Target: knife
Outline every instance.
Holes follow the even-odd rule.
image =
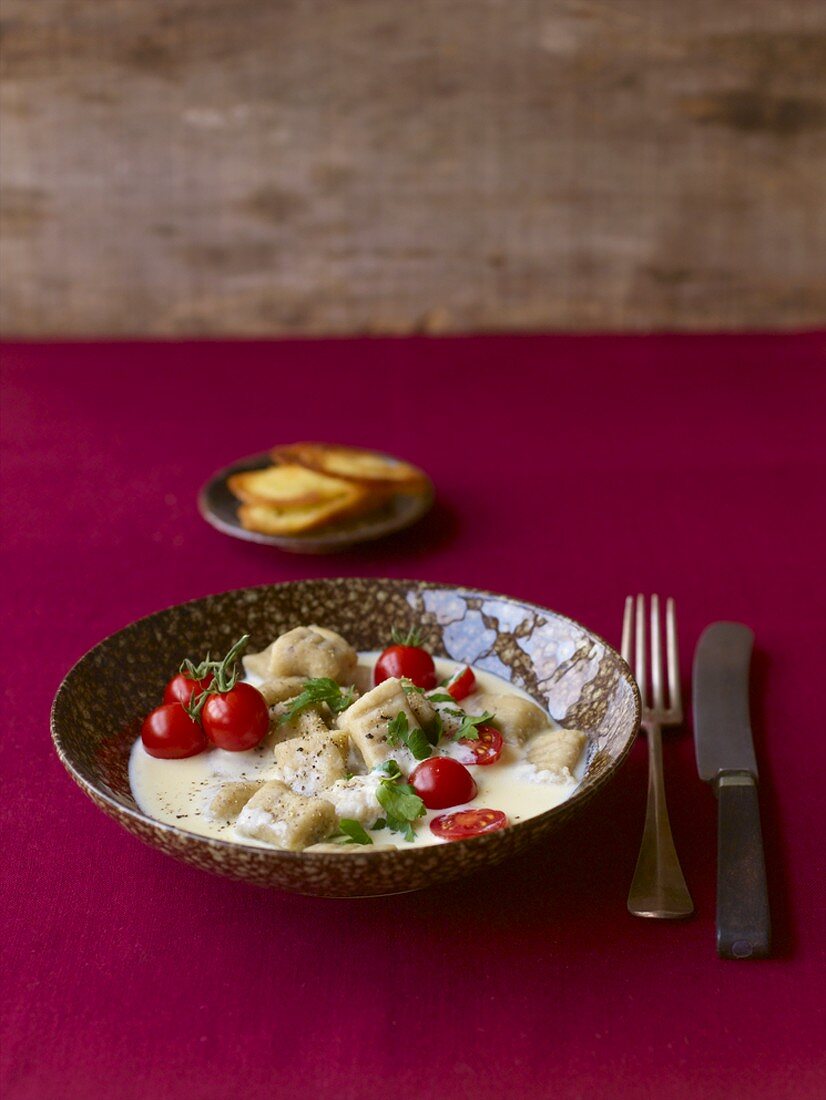
[[[760,958],[770,954],[770,919],[757,789],[758,774],[749,715],[749,669],[754,637],[750,628],[738,623],[718,622],[708,627],[701,636],[695,652],[693,668],[693,700],[696,758],[700,777],[712,784],[718,799],[717,936],[717,954],[728,959]]]

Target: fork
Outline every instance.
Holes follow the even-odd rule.
[[[659,596],[652,596],[650,609],[651,679],[650,702],[647,693],[645,597],[638,594],[635,602],[632,596],[627,597],[624,610],[621,651],[624,659],[630,666],[635,648],[635,676],[639,688],[642,706],[641,726],[647,732],[649,763],[646,817],[640,850],[627,902],[629,911],[636,916],[654,918],[678,918],[690,916],[694,907],[676,854],[667,811],[662,764],[662,727],[680,726],[683,717],[680,688],[675,603],[670,597],[666,602],[666,646],[669,705],[665,700]]]

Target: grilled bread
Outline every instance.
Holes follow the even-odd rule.
[[[244,503],[239,506],[238,513],[239,522],[246,529],[274,535],[296,535],[316,529],[327,524],[358,515],[372,507],[372,501],[370,493],[353,484],[348,494],[326,501],[309,504],[282,505],[251,503]]]
[[[241,503],[237,513],[239,522],[245,529],[275,536],[300,535],[377,509],[396,493],[426,492],[429,482],[423,473],[414,466],[374,452],[345,446],[316,443],[298,443],[276,448],[271,453],[273,466],[234,474],[227,481],[228,488]]]
[[[287,446],[276,448],[270,454],[277,463],[296,464],[329,476],[343,478],[373,487],[383,487],[387,489],[413,491],[426,486],[426,479],[420,470],[408,463],[392,459],[372,451],[340,445],[317,443],[298,443]]]
[[[353,486],[350,482],[336,478],[295,463],[287,463],[233,475],[228,480],[228,485],[232,493],[243,502],[255,504],[269,504],[283,507],[326,503],[351,494]]]

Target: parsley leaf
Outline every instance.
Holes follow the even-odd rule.
[[[303,710],[308,707],[322,703],[326,703],[335,715],[340,713],[349,707],[354,701],[354,694],[352,690],[343,691],[339,684],[330,678],[323,677],[308,680],[300,694],[290,701],[287,712],[280,718],[280,724],[291,721]]]
[[[374,770],[380,772],[390,780],[394,780],[401,777],[402,773],[398,764],[392,757],[376,767]]]
[[[408,841],[413,841],[415,835],[411,823],[425,814],[425,805],[409,784],[385,780],[379,784],[376,796],[378,801],[385,811],[387,826],[393,831],[401,833]]]
[[[488,723],[495,716],[489,712],[485,712],[479,716],[464,715],[462,724],[453,736],[453,740],[474,740],[478,739],[478,735],[477,726]]]
[[[373,840],[358,821],[351,819],[342,818],[339,822],[339,829],[337,835],[348,837],[346,843],[354,843],[362,845],[373,845]]]
[[[419,728],[411,730],[408,739],[407,744],[415,759],[419,761],[426,759],[432,755],[432,745],[424,731]]]
[[[407,743],[408,731],[408,720],[405,712],[400,712],[388,723],[387,734],[387,741],[391,746],[398,747]]]
[[[442,717],[438,711],[436,711],[434,720],[428,724],[425,730],[428,740],[432,746],[436,746],[443,732],[443,722]]]
[[[387,741],[391,746],[398,747],[402,745],[406,746],[417,760],[423,760],[431,755],[431,746],[423,730],[417,727],[410,729],[406,713],[402,711],[388,724]]]

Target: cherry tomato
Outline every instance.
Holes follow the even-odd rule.
[[[220,748],[230,751],[241,751],[255,747],[263,740],[269,730],[269,710],[262,694],[250,684],[239,682],[227,692],[212,694],[207,697],[201,715],[204,731],[211,742]]]
[[[437,836],[449,841],[458,840],[499,830],[509,825],[507,817],[502,811],[482,808],[464,810],[438,816],[430,822],[430,829]]]
[[[142,724],[141,733],[142,742],[147,752],[154,757],[166,759],[177,759],[196,755],[209,746],[203,730],[198,722],[192,719],[180,703],[173,703],[160,706],[149,713]]]
[[[458,742],[466,753],[462,759],[462,763],[483,766],[494,764],[500,757],[504,746],[503,738],[499,730],[492,726],[483,724],[477,727],[478,739],[473,740],[462,739]]]
[[[432,757],[421,762],[411,773],[409,781],[428,809],[440,809],[465,803],[471,800],[477,794],[477,786],[471,774],[464,765],[449,757]]]
[[[167,683],[163,697],[163,703],[168,704],[177,702],[185,705],[189,704],[194,695],[200,694],[214,680],[211,672],[201,679],[191,679],[184,672],[179,672]]]
[[[393,644],[382,652],[376,663],[374,671],[374,684],[378,685],[388,678],[392,677],[409,679],[415,685],[425,690],[429,690],[435,687],[437,682],[433,658],[424,650],[417,646],[398,644]]]
[[[459,701],[466,697],[473,692],[476,686],[475,676],[471,668],[467,667],[447,685],[447,692],[452,696],[454,700]]]

